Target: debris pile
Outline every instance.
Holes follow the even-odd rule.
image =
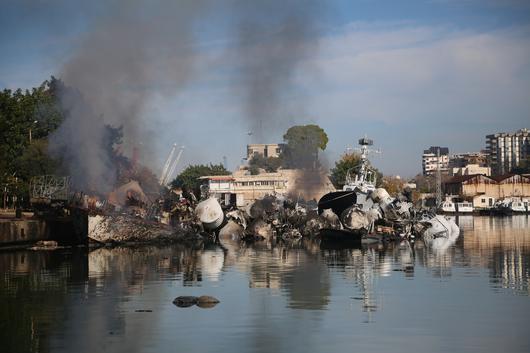
[[[385,189],[379,188],[361,194],[359,190],[334,192],[326,195],[318,202],[294,201],[287,197],[269,195],[249,203],[243,208],[223,208],[216,198],[207,196],[198,202],[194,197],[175,196],[172,192],[153,203],[149,208],[141,207],[135,202],[128,205],[127,197],[123,198],[124,205],[118,211],[93,214],[89,220],[89,237],[97,242],[105,243],[122,242],[181,241],[199,241],[231,238],[233,240],[274,242],[280,240],[292,241],[307,237],[322,236],[332,233],[334,237],[349,239],[375,239],[379,241],[424,238],[432,240],[432,244],[441,242],[437,238],[451,238],[458,237],[459,230],[454,222],[425,210],[415,208],[406,195],[401,195],[395,198],[391,197]],[[122,195],[128,195],[127,190],[123,190]]]

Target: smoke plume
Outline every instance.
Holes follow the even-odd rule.
[[[50,139],[50,151],[65,160],[76,187],[105,193],[114,186],[116,170],[108,155],[105,125],[122,126],[124,135],[124,151],[130,151],[132,147],[141,145],[144,155],[154,152],[152,141],[156,140],[156,132],[167,127],[154,125],[145,107],[156,97],[162,96],[173,98],[194,80],[200,70],[197,66],[200,56],[200,29],[207,27],[214,33],[217,25],[220,32],[236,36],[235,45],[227,45],[223,55],[232,62],[233,82],[240,82],[243,92],[241,104],[246,116],[244,122],[260,141],[271,132],[272,127],[282,126],[282,107],[291,87],[290,82],[298,64],[315,46],[310,42],[315,30],[316,5],[311,1],[264,1],[227,0],[223,2],[209,0],[184,0],[178,1],[162,0],[146,2],[135,0],[116,0],[105,3],[104,14],[96,17],[90,24],[85,36],[79,39],[75,51],[66,59],[60,77],[66,85],[75,89],[76,94],[66,93],[59,97],[66,115],[64,122]],[[215,20],[217,15],[232,19],[229,23]]]
[[[240,61],[245,101],[243,103],[250,130],[256,143],[269,143],[267,139],[279,131],[284,131],[287,127],[286,117],[289,112],[285,108],[290,99],[289,94],[292,89],[292,80],[298,66],[310,54],[315,50],[316,45],[317,23],[316,19],[321,10],[316,1],[289,1],[266,1],[252,2],[252,10],[243,8],[241,12],[253,11],[263,14],[274,21],[261,21],[254,16],[242,16],[242,20],[237,27],[239,48],[236,53],[245,53],[237,56]],[[247,18],[254,19],[251,23]]]

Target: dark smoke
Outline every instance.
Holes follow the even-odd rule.
[[[254,143],[270,143],[269,139],[279,132],[283,132],[289,126],[285,118],[290,112],[285,108],[290,99],[289,95],[292,89],[292,80],[298,66],[309,54],[313,53],[316,47],[317,24],[316,19],[322,9],[315,1],[252,1],[252,11],[263,14],[274,21],[258,21],[254,16],[249,17],[255,21],[242,20],[238,27],[239,47],[237,53],[245,53],[237,56],[240,61],[245,99],[243,103]],[[242,9],[243,14],[250,10]]]
[[[133,146],[142,146],[144,156],[154,152],[152,142],[157,140],[156,132],[168,127],[154,125],[145,107],[157,96],[174,97],[193,81],[198,72],[197,63],[200,58],[198,28],[216,26],[215,16],[227,16],[233,20],[223,29],[228,33],[236,33],[236,46],[228,46],[225,55],[229,58],[235,58],[234,82],[242,82],[245,94],[242,102],[249,127],[260,141],[269,136],[272,129],[282,125],[282,107],[291,88],[291,81],[298,64],[314,49],[315,21],[317,7],[313,1],[259,1],[227,0],[225,4],[212,0],[159,1],[116,0],[106,3],[104,13],[92,22],[86,36],[79,40],[76,51],[67,59],[60,76],[67,86],[75,88],[79,93],[59,97],[67,112],[65,121],[50,140],[50,150],[65,161],[77,187],[105,192],[114,186],[116,171],[105,148],[105,124],[123,127],[125,151],[131,151]],[[178,126],[180,132],[186,127]]]

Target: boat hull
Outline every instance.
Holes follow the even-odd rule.
[[[325,249],[342,248],[347,248],[349,247],[354,248],[361,247],[362,243],[362,239],[365,232],[359,231],[352,231],[332,229],[326,229],[321,229],[319,233],[321,240],[321,248]]]
[[[341,216],[342,212],[353,205],[357,203],[357,196],[355,191],[339,191],[335,192],[332,192],[325,195],[319,200],[318,205],[318,213],[320,214],[326,209],[331,209],[336,215]]]

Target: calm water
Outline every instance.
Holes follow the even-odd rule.
[[[99,249],[88,252],[75,250],[0,252],[0,352],[330,352],[334,351],[393,352],[530,352],[530,218],[524,215],[511,218],[468,217],[459,219],[463,234],[456,243],[445,251],[435,251],[419,241],[412,245],[405,243],[383,248],[324,250],[314,243],[244,247],[227,243],[222,247],[194,249],[179,246]],[[212,309],[175,307],[171,302],[177,295],[214,295],[222,302]]]

